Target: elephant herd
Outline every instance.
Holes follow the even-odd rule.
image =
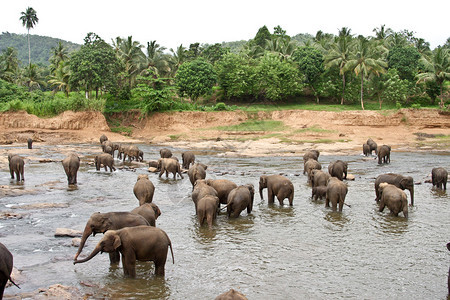
[[[161,211],[153,201],[155,187],[147,175],[139,175],[132,190],[140,205],[129,212],[121,212],[93,213],[87,221],[77,252],[74,258],[74,264],[87,262],[101,252],[108,252],[111,264],[118,263],[121,257],[124,274],[131,277],[136,277],[135,265],[137,261],[153,261],[155,265],[155,274],[164,276],[164,270],[169,248],[174,262],[172,245],[167,233],[156,227],[156,219],[161,215]],[[157,161],[149,161],[149,167],[159,173],[159,178],[165,173],[167,178],[171,172],[175,180],[178,176],[183,179],[183,170],[187,171],[192,187],[191,195],[199,225],[206,223],[211,228],[221,209],[226,209],[228,218],[237,218],[245,209],[249,215],[253,208],[255,190],[252,184],[238,185],[230,180],[224,179],[206,179],[208,166],[195,161],[195,154],[190,151],[182,153],[182,164],[174,157],[169,149],[163,148]],[[310,150],[303,155],[304,172],[307,176],[307,181],[312,187],[312,200],[325,199],[325,207],[331,207],[333,211],[342,212],[348,188],[344,181],[348,175],[348,163],[341,160],[332,161],[328,167],[328,172],[323,171],[319,159],[320,153],[316,150]],[[380,175],[375,179],[375,194],[381,213],[386,206],[395,217],[401,212],[408,218],[408,202],[404,190],[409,190],[412,205],[414,205],[414,182],[412,177],[389,173]],[[106,136],[102,135],[100,141],[103,153],[95,156],[94,161],[96,168],[99,172],[102,166],[111,172],[116,170],[114,166],[114,151],[118,150],[117,158],[125,161],[127,156],[129,161],[143,161],[143,153],[136,145],[126,146],[110,142]],[[268,204],[274,204],[275,196],[281,206],[286,198],[292,207],[294,196],[294,184],[284,175],[261,175],[259,182],[259,196],[263,200],[263,190],[267,188]],[[12,271],[12,254],[0,243],[0,296]],[[77,173],[80,166],[80,159],[76,153],[70,153],[62,161],[69,185],[77,184]],[[371,138],[363,146],[363,155],[371,155],[374,150],[378,157],[378,163],[389,163],[391,147],[386,145],[378,146]],[[11,179],[24,180],[24,160],[17,155],[8,154]],[[439,189],[446,189],[448,174],[444,168],[439,167],[432,170],[432,184]],[[104,234],[94,250],[85,259],[78,259],[89,236],[98,233]]]

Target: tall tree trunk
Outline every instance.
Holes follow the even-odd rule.
[[[361,73],[361,106],[363,111],[364,109],[363,94],[363,82],[364,76],[362,71]]]
[[[343,84],[343,88],[341,100],[341,105],[345,104],[344,103],[345,89],[346,82],[345,81],[345,73],[343,73],[342,78]]]
[[[31,65],[31,52],[30,43],[29,28],[28,31],[28,36],[27,34],[28,39],[28,43],[29,57],[29,65]]]

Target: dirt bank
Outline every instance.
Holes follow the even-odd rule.
[[[439,114],[437,110],[419,109],[421,110],[404,109],[381,113],[373,111],[328,112],[293,110],[266,112],[251,114],[242,111],[226,112],[188,112],[156,113],[146,118],[138,118],[134,113],[122,118],[123,125],[133,128],[131,137],[111,132],[104,116],[98,112],[66,112],[54,118],[42,119],[24,112],[9,112],[0,114],[0,144],[24,143],[29,136],[37,142],[50,144],[69,143],[98,143],[101,134],[106,134],[110,140],[126,143],[148,143],[186,148],[196,148],[217,149],[225,151],[227,155],[299,155],[307,149],[314,148],[326,153],[348,153],[361,152],[362,144],[370,137],[378,143],[392,145],[393,151],[414,150],[448,150],[450,145],[448,137],[450,133],[450,115]],[[217,130],[218,126],[236,125],[251,119],[282,121],[283,126],[270,130],[245,131]]]

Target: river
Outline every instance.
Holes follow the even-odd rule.
[[[192,187],[186,173],[184,179],[158,178],[158,173],[148,173],[146,165],[133,163],[124,165],[137,167],[134,172],[126,168],[113,172],[97,171],[90,163],[101,148],[90,144],[47,146],[37,144],[23,156],[30,157],[25,166],[25,182],[21,184],[11,180],[8,169],[0,169],[0,184],[34,191],[34,193],[0,198],[0,210],[23,214],[23,218],[0,219],[0,240],[13,253],[15,267],[22,271],[21,291],[14,286],[5,289],[5,295],[28,292],[58,283],[76,287],[91,298],[160,299],[211,299],[233,287],[253,299],[447,299],[447,276],[450,260],[446,245],[450,240],[450,192],[437,191],[424,181],[430,178],[431,168],[441,166],[450,171],[450,152],[392,152],[390,164],[378,166],[377,161],[360,155],[338,156],[320,156],[319,160],[325,170],[329,162],[339,159],[347,161],[349,165],[348,172],[356,177],[354,181],[348,181],[348,190],[343,213],[334,213],[324,206],[324,201],[311,201],[311,189],[302,173],[303,165],[301,157],[225,157],[222,153],[209,149],[195,151],[197,160],[208,165],[207,179],[229,179],[239,184],[253,183],[257,192],[259,176],[263,174],[285,174],[295,185],[294,207],[267,204],[267,189],[264,190],[264,202],[256,192],[253,212],[248,216],[245,210],[238,219],[229,220],[225,214],[220,214],[212,230],[206,226],[199,228],[190,194]],[[155,278],[153,264],[146,262],[137,263],[137,279],[124,278],[122,267],[110,267],[108,255],[104,253],[83,264],[73,265],[72,261],[77,249],[71,245],[71,238],[54,238],[55,229],[61,227],[82,230],[92,212],[130,211],[139,204],[132,191],[138,174],[148,174],[156,189],[153,200],[163,212],[155,223],[169,235],[173,245],[175,264],[168,258],[165,278]],[[415,206],[409,208],[409,218],[389,216],[389,209],[379,214],[375,200],[374,180],[379,174],[394,172],[414,177],[415,183]],[[64,158],[63,153],[72,149],[79,153],[82,159],[77,188],[69,188],[60,160]],[[157,159],[160,147],[140,144],[145,160]],[[99,234],[89,238],[81,256],[89,254],[103,235]],[[30,210],[25,204],[58,203],[60,207]],[[176,157],[181,158],[182,149],[171,149]],[[1,146],[13,153],[16,146]],[[52,159],[47,163],[39,163],[42,158]],[[116,160],[116,167],[123,166],[122,162]]]

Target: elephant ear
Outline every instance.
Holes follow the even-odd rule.
[[[261,184],[265,186],[267,183],[267,176],[263,175],[260,177],[260,184]]]
[[[113,247],[115,250],[119,247],[121,246],[121,241],[120,236],[116,234],[114,237]]]
[[[109,217],[105,216],[102,216],[101,221],[102,225],[101,228],[103,229],[103,233],[110,229],[111,229],[112,225],[112,223]]]
[[[406,177],[400,180],[400,186],[403,188],[401,189],[406,189],[408,186],[410,180],[411,182],[411,178]]]

